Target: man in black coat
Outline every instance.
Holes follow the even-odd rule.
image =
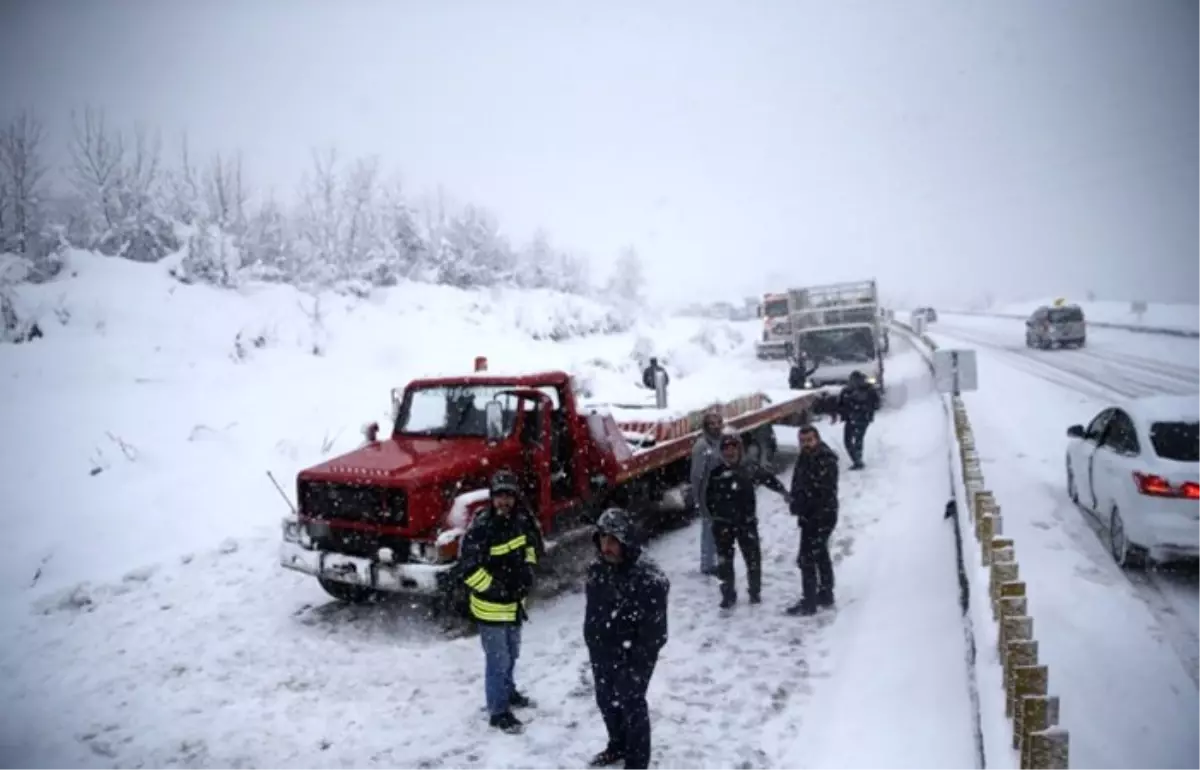
[[[599,558],[589,568],[586,584],[586,606],[583,632],[591,663],[596,699],[607,729],[608,741],[606,748],[591,760],[592,768],[613,765],[624,760],[624,768],[647,768],[650,760],[651,730],[646,694],[660,651],[667,641],[669,580],[655,564],[640,558],[641,549],[628,514],[621,509],[609,508],[598,519],[595,540]]]
[[[813,615],[819,608],[832,606],[834,602],[834,578],[832,562],[828,545],[838,520],[838,459],[834,451],[822,441],[816,428],[810,424],[800,429],[801,450],[794,469],[791,488],[791,513],[797,517],[800,533],[798,560],[802,584],[802,600],[787,610],[790,615]]]
[[[659,363],[657,357],[650,357],[648,365],[643,371],[642,380],[645,387],[651,390],[656,390],[656,374],[661,371],[664,381],[664,387],[668,385],[670,380],[669,376],[665,369]]]
[[[490,484],[490,505],[473,520],[462,540],[458,570],[469,591],[467,610],[478,626],[485,657],[484,687],[490,725],[508,733],[520,733],[524,725],[512,712],[512,708],[532,707],[533,702],[515,688],[514,671],[520,650],[522,622],[525,618],[525,600],[534,582],[534,568],[544,550],[538,525],[519,503],[519,481],[513,473],[502,469],[493,475]]]
[[[756,488],[761,485],[779,493],[790,503],[788,491],[774,475],[760,466],[743,460],[743,441],[737,433],[731,431],[723,434],[720,442],[721,464],[710,473],[705,496],[712,520],[713,532],[718,558],[718,573],[722,596],[721,609],[731,608],[736,602],[734,558],[735,543],[745,560],[750,604],[758,604],[761,600],[761,549],[756,511]]]
[[[878,392],[861,371],[855,371],[851,373],[848,385],[844,387],[838,397],[837,411],[833,418],[835,423],[839,416],[844,420],[844,443],[846,450],[852,461],[851,469],[858,470],[864,467],[862,460],[863,443],[867,429],[881,405]]]

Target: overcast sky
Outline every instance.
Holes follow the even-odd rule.
[[[795,0],[645,2],[324,0],[145,0],[7,0],[0,11],[0,80],[5,108],[34,107],[63,142],[72,106],[103,105],[113,121],[144,120],[161,127],[167,140],[186,127],[196,151],[242,149],[254,181],[285,193],[293,188],[314,146],[336,145],[344,154],[376,154],[402,171],[414,193],[442,184],[453,195],[494,209],[506,231],[519,240],[543,225],[555,240],[587,252],[601,275],[622,244],[633,243],[644,256],[655,293],[666,298],[710,298],[789,285],[876,276],[887,293],[948,304],[989,291],[1000,297],[1067,295],[1196,302],[1200,284],[1197,3],[1186,0],[1031,0],[1018,2]]]

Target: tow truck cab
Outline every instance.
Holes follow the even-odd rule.
[[[438,576],[450,569],[457,556],[459,541],[475,513],[486,505],[488,480],[499,469],[512,470],[521,479],[524,495],[547,536],[580,525],[585,501],[613,482],[628,450],[611,415],[581,414],[569,374],[559,371],[505,377],[482,373],[456,377],[414,380],[402,390],[393,389],[393,429],[386,440],[370,435],[363,447],[299,472],[297,479],[298,515],[284,522],[282,565],[318,577],[328,593],[343,599],[375,590],[430,592],[438,590]]]

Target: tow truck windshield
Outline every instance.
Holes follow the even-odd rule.
[[[876,358],[876,342],[874,329],[868,325],[858,327],[834,328],[806,331],[799,336],[798,347],[813,363],[870,362]]]
[[[785,297],[784,299],[767,300],[764,304],[764,316],[768,318],[775,318],[785,316],[789,313],[788,301]]]
[[[393,432],[398,435],[434,436],[448,438],[485,438],[487,434],[485,410],[488,402],[495,400],[502,404],[505,433],[511,431],[515,418],[519,400],[511,391],[515,385],[468,385],[434,386],[408,389],[399,407]],[[554,388],[537,388],[550,396],[553,408],[558,408],[557,394]],[[533,409],[533,401],[525,400],[525,409]]]

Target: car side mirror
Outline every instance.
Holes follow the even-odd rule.
[[[487,440],[491,442],[496,442],[503,438],[505,434],[503,415],[503,408],[499,401],[493,400],[486,403],[485,408],[485,432]]]
[[[1068,437],[1077,438],[1085,438],[1085,433],[1082,425],[1071,425],[1067,430]]]

